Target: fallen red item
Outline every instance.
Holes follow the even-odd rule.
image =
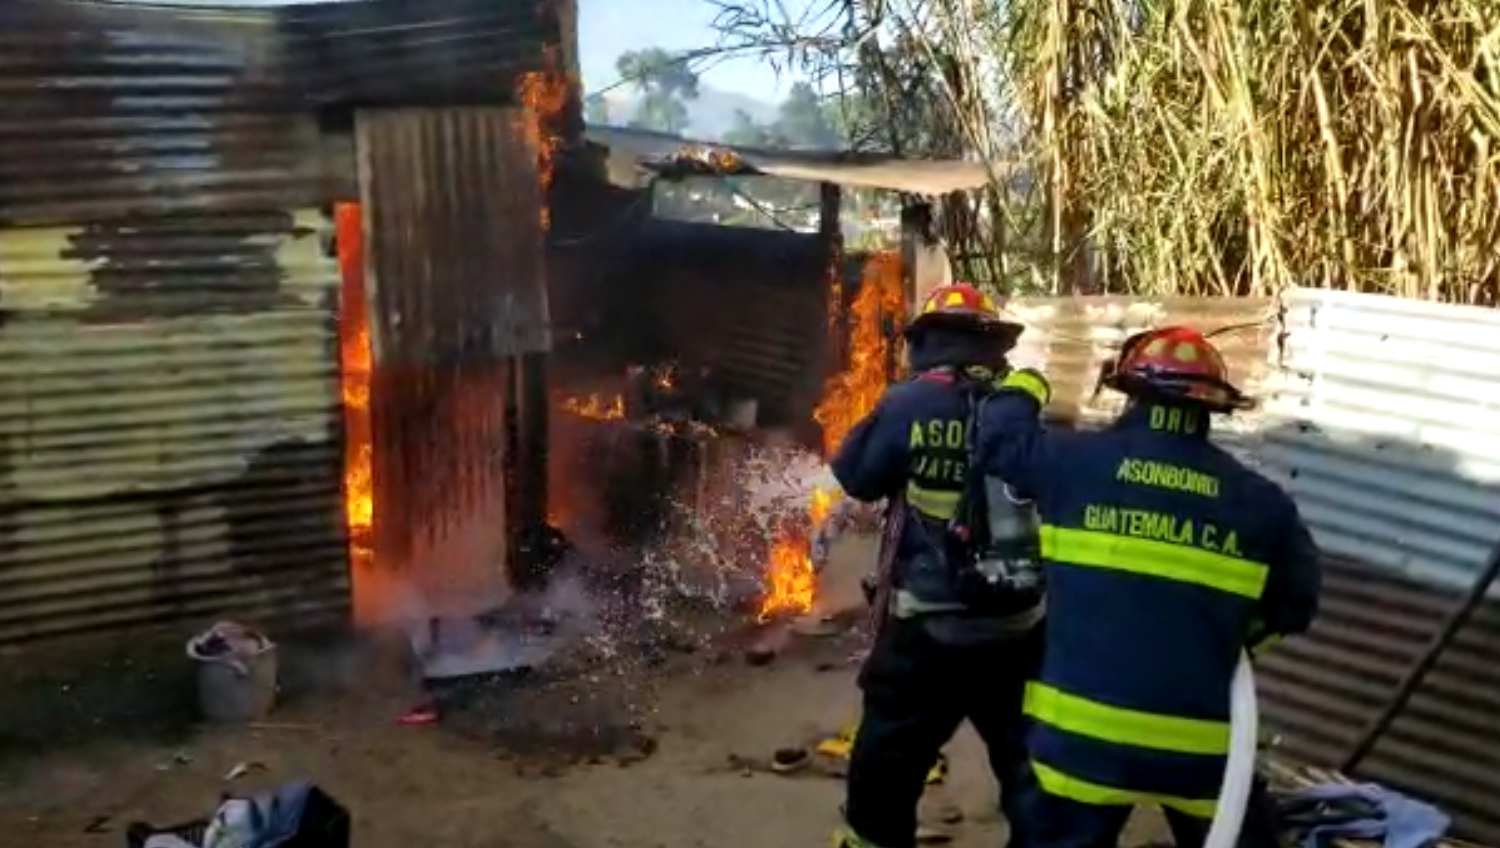
[[[439,718],[439,713],[435,705],[420,705],[412,708],[397,718],[397,724],[404,726],[424,726],[436,723]]]

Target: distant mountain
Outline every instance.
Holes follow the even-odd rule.
[[[684,135],[715,141],[735,126],[736,111],[741,109],[759,123],[770,123],[777,118],[778,104],[767,102],[748,95],[701,86],[699,98],[686,103],[690,121]],[[635,93],[621,89],[606,93],[605,99],[609,106],[609,124],[624,126],[634,117],[638,97]]]

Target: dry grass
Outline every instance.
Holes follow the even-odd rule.
[[[946,230],[956,247],[998,265],[991,278],[1029,277],[1056,292],[1100,290],[1190,294],[1270,294],[1292,284],[1340,287],[1429,299],[1495,304],[1500,283],[1500,0],[850,0],[819,30],[790,19],[771,27],[775,0],[709,0],[727,8],[756,7],[754,33],[737,32],[741,42],[782,50],[869,103],[908,153],[950,153],[953,146],[1011,165],[997,174],[990,202],[950,208]],[[1039,178],[1040,198],[1013,198],[1017,167]],[[1039,232],[1025,232],[1030,211],[1044,208]],[[1085,241],[1095,246],[1093,263],[1083,261]]]
[[[1160,0],[1129,4],[1108,0],[1025,0],[1010,7],[1002,49],[1034,122],[1031,141],[1047,170],[1063,250],[1087,231],[1098,249],[1110,289],[1157,293],[1267,294],[1292,283],[1376,291],[1417,298],[1494,304],[1500,277],[1500,1],[1480,0],[1424,3],[1402,0],[1231,0]]]

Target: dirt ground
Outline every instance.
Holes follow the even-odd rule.
[[[740,643],[710,650],[680,651],[640,675],[622,699],[589,703],[595,690],[611,690],[607,672],[580,677],[543,699],[514,698],[488,708],[495,733],[476,732],[474,721],[407,728],[394,720],[412,703],[413,689],[400,673],[386,673],[380,644],[336,639],[287,647],[282,665],[288,700],[264,726],[235,729],[195,727],[182,709],[165,709],[150,694],[170,690],[178,707],[191,698],[191,679],[171,662],[145,663],[146,647],[116,648],[100,665],[22,674],[42,661],[31,651],[0,661],[0,844],[54,848],[121,847],[125,826],[135,819],[167,824],[204,815],[224,791],[244,791],[298,777],[316,781],[352,811],[357,848],[604,848],[608,846],[777,848],[824,845],[838,821],[841,781],[816,766],[788,777],[761,768],[777,748],[803,743],[840,726],[855,710],[852,653],[859,648],[857,633],[791,636],[781,654],[764,666],[747,663]],[[976,739],[967,728],[949,748],[953,776],[924,801],[924,817],[947,830],[959,848],[1001,845],[1004,826],[994,808],[995,791]],[[841,549],[825,580],[823,602],[828,612],[858,608],[855,581],[870,552],[863,541]],[[597,727],[613,723],[638,727],[640,744],[618,745]],[[551,750],[546,740],[571,734],[567,756]],[[225,776],[240,764],[259,764],[250,775],[226,782]],[[1139,843],[1154,829],[1145,821],[1125,841]]]

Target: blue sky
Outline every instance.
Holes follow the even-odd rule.
[[[718,8],[707,0],[579,0],[580,60],[586,89],[593,91],[616,82],[615,60],[622,52],[656,46],[672,50],[689,50],[711,47],[718,43],[718,34],[711,25]],[[704,84],[723,90],[739,92],[770,101],[778,101],[790,82],[784,76],[779,80],[770,65],[758,59],[741,59],[723,62],[702,73]],[[784,0],[791,14],[801,14],[811,0]],[[745,0],[746,4],[753,7],[763,0]]]

